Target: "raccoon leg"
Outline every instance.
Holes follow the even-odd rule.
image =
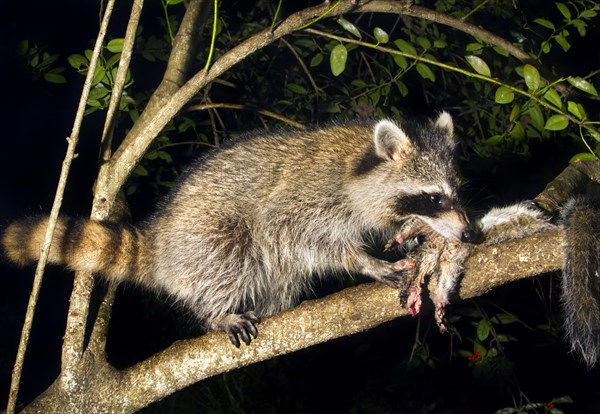
[[[249,345],[252,339],[257,337],[258,331],[255,325],[260,323],[260,320],[253,311],[249,311],[242,314],[226,314],[216,318],[210,323],[210,328],[213,330],[226,332],[228,336],[233,345],[235,345],[238,349],[240,346],[240,338],[247,345]]]
[[[389,262],[375,258],[361,250],[357,250],[346,259],[346,268],[351,272],[355,272],[371,278],[374,280],[385,284],[396,289],[404,287],[407,281],[406,274],[407,270],[414,268],[415,264],[414,260],[410,259],[404,259],[394,262]]]

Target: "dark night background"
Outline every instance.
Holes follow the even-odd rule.
[[[448,412],[481,413],[511,405],[520,388],[532,401],[546,401],[568,394],[587,412],[600,412],[596,397],[600,379],[598,369],[588,372],[570,356],[560,340],[542,339],[539,334],[524,328],[519,331],[519,342],[509,345],[518,379],[477,377],[464,358],[450,357],[451,347],[461,347],[456,339],[431,333],[429,347],[445,361],[434,369],[406,363],[419,328],[419,334],[434,329],[429,316],[422,320],[403,318],[363,334],[341,339],[213,379],[188,391],[185,398],[210,412],[356,412],[441,413]],[[98,16],[97,3],[71,0],[54,2],[3,1],[1,50],[4,105],[0,112],[4,129],[0,154],[0,226],[18,217],[50,211],[66,146],[65,138],[70,134],[83,79],[68,68],[68,85],[54,85],[41,80],[33,81],[14,58],[16,41],[25,39],[64,57],[91,47],[87,42],[96,37]],[[197,335],[191,322],[168,304],[125,287],[118,298],[108,348],[110,361],[118,367],[125,367],[148,356],[177,339]],[[57,377],[60,367],[60,350],[72,280],[69,272],[52,267],[45,277],[23,374],[20,402],[30,400],[43,391]],[[490,161],[489,175],[470,177],[481,188],[475,196],[487,203],[532,197],[543,189],[545,183],[565,166],[573,148],[557,147],[532,150],[538,158]],[[22,271],[0,262],[0,408],[5,406],[11,372],[33,277],[33,268]],[[97,142],[102,124],[100,113],[85,118],[76,160],[73,165],[62,211],[74,215],[88,215],[91,204],[91,190],[96,172]],[[552,279],[550,275],[499,289],[485,298],[505,307],[532,325],[546,322],[545,306],[536,292],[549,289]],[[147,412],[186,412],[181,397],[170,397],[160,406],[149,408]],[[124,25],[127,12],[121,13],[112,26]],[[159,6],[148,1],[144,15],[152,15],[151,9]],[[139,208],[143,215],[152,209],[146,206]],[[117,7],[130,7],[122,2],[117,2]]]

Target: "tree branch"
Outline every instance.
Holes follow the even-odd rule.
[[[123,46],[107,112],[101,140],[100,163],[98,181],[104,177],[106,167],[111,155],[111,145],[119,107],[121,100],[132,55],[137,31],[143,6],[143,0],[134,0],[124,39]],[[90,340],[90,346],[97,347],[94,351],[99,354],[104,352],[106,340],[106,334],[110,320],[111,310],[114,299],[116,286],[109,287],[110,292],[103,300],[94,324],[94,328]],[[123,221],[125,214],[129,215],[126,203],[124,200],[118,212],[114,212],[113,218]],[[92,208],[91,219],[102,219],[94,204]],[[68,318],[67,323],[68,327],[72,318]]]
[[[254,111],[258,114],[276,119],[294,127],[294,128],[303,129],[306,127],[304,125],[280,114],[278,114],[268,110],[257,108],[252,107],[247,105],[227,103],[209,103],[207,104],[200,104],[191,106],[186,110],[193,111],[198,111],[214,109],[221,108],[230,109],[245,110]]]
[[[100,172],[94,195],[95,219],[108,219],[117,194],[124,182],[115,180],[114,176],[121,167],[115,167],[115,159],[119,159],[124,148],[140,146],[139,137],[148,126],[155,123],[155,114],[160,111],[185,82],[195,57],[195,53],[206,18],[213,2],[209,0],[191,0],[189,4],[173,43],[172,49],[163,79],[151,97],[146,107],[128,134],[115,153],[110,161],[106,160],[106,168]],[[129,174],[137,164],[152,140],[149,141],[133,164],[129,162],[122,162],[128,167],[127,174]]]
[[[211,332],[198,338],[176,342],[167,349],[126,370],[117,371],[107,366],[104,361],[90,354],[80,379],[86,386],[78,398],[84,401],[94,401],[94,407],[86,406],[86,412],[133,412],[203,379],[254,363],[289,353],[337,338],[365,331],[398,317],[407,315],[406,309],[400,308],[397,291],[378,283],[369,283],[350,288],[320,299],[306,301],[298,306],[266,319],[261,323],[259,336],[249,346],[238,349],[232,346],[225,333]],[[559,228],[524,239],[513,240],[489,247],[477,246],[465,263],[465,275],[460,284],[459,298],[466,299],[482,295],[503,284],[533,276],[561,269],[563,258],[562,242],[563,232]],[[22,412],[48,411],[49,407],[60,407],[62,413],[76,412],[80,409],[62,393],[52,391],[54,385]]]

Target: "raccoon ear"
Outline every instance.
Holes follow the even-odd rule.
[[[434,124],[436,128],[441,130],[452,143],[454,142],[454,132],[453,121],[451,116],[448,112],[444,111],[439,115]]]
[[[411,151],[412,147],[410,139],[404,131],[397,125],[393,122],[388,120],[381,120],[374,126],[374,136],[373,136],[376,154],[382,158],[397,161],[401,160]]]

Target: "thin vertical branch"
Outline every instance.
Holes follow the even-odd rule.
[[[92,288],[94,283],[92,275],[85,273],[75,274],[74,286],[71,297],[62,351],[62,361],[61,380],[66,389],[74,389],[77,385],[73,378],[73,373],[81,359],[84,347],[87,316],[89,312],[89,305]],[[84,86],[84,90],[79,105],[77,118],[82,117],[85,110],[87,99],[99,57],[101,53],[108,25],[114,8],[115,0],[108,0],[106,8],[97,39]],[[81,122],[80,120],[75,132],[78,136]],[[78,323],[73,323],[74,319]]]
[[[111,155],[111,145],[117,118],[118,111],[126,80],[127,73],[130,65],[136,35],[144,2],[143,0],[134,0],[125,35],[123,47],[107,113],[101,140],[101,147],[99,173],[99,178],[105,175],[104,169],[107,168]],[[110,319],[112,304],[114,300],[116,286],[111,286],[101,305],[90,340],[90,347],[93,347],[97,354],[105,352],[106,335]],[[91,218],[93,219],[100,220],[104,218],[98,213],[95,203],[92,207]],[[114,217],[114,219],[120,219],[123,217]]]
[[[176,91],[186,82],[189,71],[195,58],[195,54],[199,38],[212,5],[211,0],[191,0],[187,6],[187,9],[174,39],[172,49],[163,79],[152,95],[148,103],[123,142],[115,152],[115,156],[127,146],[131,145],[138,146],[133,138],[128,140],[128,137],[136,137],[139,129],[143,129],[148,124],[154,124],[154,113],[160,110]],[[108,218],[116,193],[120,189],[122,182],[115,186],[113,162],[114,155],[109,164],[110,168],[101,169],[97,182],[94,195],[94,206],[97,216],[94,218]]]
[[[110,0],[108,4],[95,46],[79,103],[71,134],[67,139],[68,145],[66,154],[64,158],[47,229],[45,235],[44,242],[40,252],[40,259],[37,266],[31,293],[28,305],[12,376],[7,407],[7,413],[14,413],[17,399],[25,354],[30,336],[33,319],[48,257],[54,231],[62,203],[71,164],[75,156],[75,151],[78,140],[87,100],[90,92],[93,77],[100,53],[110,17],[114,4],[114,0]],[[78,356],[82,355],[79,349]]]

